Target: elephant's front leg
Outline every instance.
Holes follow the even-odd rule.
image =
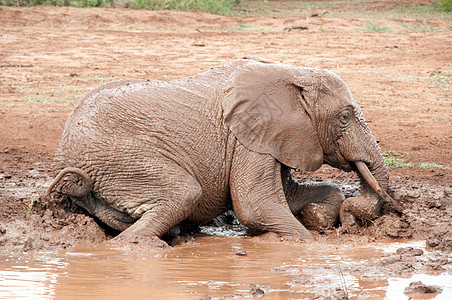
[[[312,236],[309,232],[295,217],[290,210],[284,195],[281,179],[281,165],[270,155],[257,153],[249,150],[240,144],[236,147],[230,175],[230,186],[233,208],[240,222],[246,226],[258,230],[275,232],[279,234],[291,236],[297,239],[312,240]]]
[[[321,182],[307,183],[299,184],[291,179],[290,174],[283,172],[283,182],[284,190],[288,204],[293,214],[301,219],[301,221],[307,228],[316,230],[318,231],[331,228],[337,223],[341,205],[344,200],[344,196],[338,187],[334,184]]]

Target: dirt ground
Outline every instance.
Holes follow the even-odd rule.
[[[88,9],[61,7],[0,8],[0,246],[7,252],[65,248],[83,241],[102,241],[110,237],[95,222],[68,203],[59,199],[39,204],[38,199],[51,181],[51,162],[67,117],[83,94],[102,83],[121,78],[143,78],[164,80],[191,75],[246,55],[259,56],[289,64],[334,70],[343,78],[362,107],[366,119],[387,155],[394,158],[396,165],[390,167],[391,194],[405,209],[402,215],[387,213],[356,234],[337,235],[335,231],[315,235],[319,241],[345,242],[355,239],[425,239],[429,247],[445,254],[445,265],[452,262],[447,253],[452,250],[452,18],[421,18],[385,13],[393,8],[385,1],[361,1],[360,10],[347,13],[347,6],[292,8],[289,2],[269,2],[271,14],[263,16],[220,16],[200,13],[96,8]],[[356,176],[329,168],[323,168],[311,176],[313,180],[328,180],[344,186],[344,192],[350,192],[356,184]],[[308,30],[286,30],[295,25],[307,25]],[[369,29],[370,24],[388,28],[378,31]],[[431,1],[415,1],[417,5],[428,5]],[[400,5],[410,1],[396,1]],[[28,209],[33,199],[32,211]]]

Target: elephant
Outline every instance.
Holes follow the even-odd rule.
[[[332,226],[339,216],[343,226],[355,226],[358,220],[371,220],[379,215],[383,201],[395,203],[388,193],[388,172],[381,149],[363,117],[361,110],[344,81],[332,71],[288,65],[256,57],[244,57],[194,76],[166,81],[154,81],[143,79],[126,79],[107,83],[89,92],[77,105],[68,119],[54,158],[55,172],[59,172],[45,193],[47,198],[54,189],[70,197],[74,203],[108,226],[120,232],[114,239],[133,242],[137,240],[160,241],[162,236],[184,220],[202,223],[232,208],[242,225],[262,232],[273,232],[299,240],[313,240],[312,235],[297,218],[302,213],[322,226]],[[363,184],[361,196],[345,200],[339,188],[331,183],[295,183],[291,176],[291,170],[314,171],[320,168],[324,163],[346,171],[355,171],[360,174]],[[321,214],[314,211],[320,207]]]

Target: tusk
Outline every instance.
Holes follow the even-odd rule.
[[[402,212],[402,207],[391,197],[387,194],[387,192],[382,189],[377,181],[370,171],[365,163],[361,161],[360,161],[355,162],[355,163],[360,173],[369,185],[382,200],[388,204],[394,209],[399,212]]]
[[[365,163],[361,161],[360,161],[355,162],[355,163],[359,171],[363,177],[369,185],[376,193],[376,194],[382,198],[384,198],[382,193],[383,191],[373,175],[372,175],[370,171]]]

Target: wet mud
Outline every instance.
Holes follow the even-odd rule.
[[[452,257],[450,231],[452,212],[449,189],[443,185],[438,185],[400,178],[391,181],[392,195],[403,205],[403,214],[385,213],[373,222],[353,233],[342,233],[339,227],[328,231],[314,232],[315,242],[300,242],[288,241],[275,234],[255,235],[237,222],[232,211],[202,226],[180,227],[179,236],[165,236],[171,248],[144,248],[139,243],[126,246],[109,241],[117,233],[108,231],[65,198],[56,197],[44,202],[38,200],[51,180],[48,162],[31,163],[26,170],[11,169],[3,172],[2,183],[9,190],[0,194],[4,204],[0,224],[0,241],[3,261],[0,265],[0,291],[8,290],[5,295],[18,298],[39,296],[62,297],[125,295],[139,297],[154,293],[159,297],[195,299],[218,299],[268,297],[275,299],[304,298],[319,299],[345,299],[356,297],[372,299],[408,297],[423,299],[452,296]],[[358,191],[358,177],[352,173],[342,173],[327,166],[311,175],[293,175],[300,181],[327,181],[339,184],[347,197],[355,196]],[[28,285],[22,289],[10,290],[13,285]]]

